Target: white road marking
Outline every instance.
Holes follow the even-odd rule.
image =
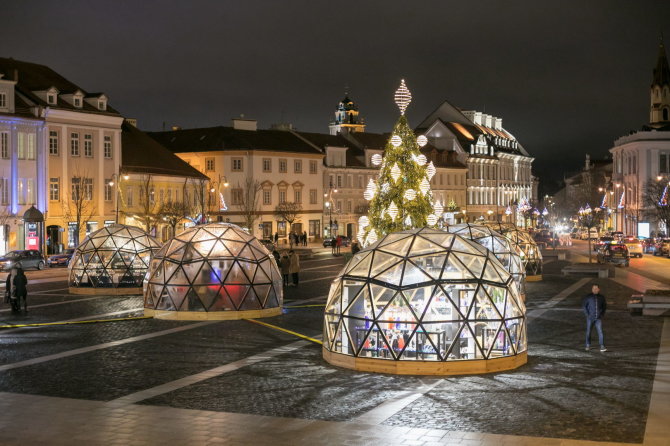
[[[582,278],[575,283],[571,285],[547,301],[542,303],[538,304],[536,309],[531,310],[527,312],[527,318],[528,320],[536,318],[542,315],[563,300],[569,296],[584,285],[593,280],[590,278]]]
[[[92,320],[111,316],[115,316],[139,311],[143,310],[143,307],[135,308],[134,309],[105,313],[102,314],[90,315],[77,318],[59,321],[51,322],[47,323],[58,323],[73,322],[87,320]],[[18,327],[20,328],[4,329],[0,329],[0,336],[12,332],[34,328],[40,328],[38,327]],[[21,325],[19,324],[10,324],[6,322],[4,324],[11,325]],[[27,322],[22,322],[28,324],[33,322]],[[33,323],[41,323],[39,322],[35,322]]]
[[[353,421],[360,423],[379,425],[402,410],[409,405],[444,381],[442,378],[427,384],[421,381],[421,386],[414,390],[403,392],[396,396],[385,401],[373,409],[358,416]]]
[[[55,302],[43,304],[34,305],[30,305],[31,309],[35,308],[39,308],[65,304],[81,302],[100,299],[105,298],[109,298],[109,296],[96,296],[94,297],[86,298],[69,300],[65,301]],[[10,312],[12,308],[10,308],[0,310],[0,313],[5,312]],[[29,297],[30,299],[30,294]]]

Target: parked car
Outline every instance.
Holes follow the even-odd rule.
[[[610,236],[603,236],[598,239],[598,240],[594,245],[592,250],[597,251],[602,248],[606,245],[614,242],[614,238]]]
[[[45,260],[40,251],[34,250],[18,250],[9,252],[4,256],[0,258],[0,267],[4,272],[18,266],[23,269],[34,268],[39,270],[43,269],[46,263]]]
[[[538,245],[548,247],[556,246],[558,243],[558,239],[555,233],[548,230],[541,230],[533,234],[533,238]]]
[[[655,253],[656,251],[656,240],[653,238],[649,238],[642,240],[643,252],[648,253]]]
[[[331,237],[329,238],[325,238],[323,241],[323,247],[329,247],[334,245],[335,243],[336,238]],[[341,236],[342,242],[342,246],[350,246],[351,242],[350,238],[345,236]]]
[[[636,238],[632,237],[627,237],[624,241],[624,243],[628,249],[631,257],[636,257],[643,258],[643,246],[640,240]]]
[[[611,263],[616,265],[629,266],[630,256],[628,249],[624,243],[612,243],[607,245],[601,250],[597,252],[597,263]]]
[[[47,258],[47,265],[50,267],[64,266],[67,267],[71,260],[75,250],[72,248],[67,248],[63,253],[59,254],[52,255]]]
[[[662,238],[657,241],[656,245],[656,249],[654,253],[654,255],[668,255],[670,251],[670,238]]]
[[[614,237],[615,240],[620,241],[624,238],[624,233],[620,231],[615,231],[611,233],[612,237]]]

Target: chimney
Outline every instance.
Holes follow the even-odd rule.
[[[587,172],[590,168],[590,155],[588,154],[586,154],[585,161],[585,170],[587,170]]]
[[[234,129],[238,130],[257,131],[257,120],[251,119],[245,119],[244,114],[241,114],[239,118],[232,118],[232,125]]]
[[[135,118],[126,118],[126,122],[131,125],[137,128],[137,119]]]

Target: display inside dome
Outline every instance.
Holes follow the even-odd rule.
[[[326,352],[362,358],[385,360],[438,361],[486,360],[517,355],[526,351],[525,307],[513,278],[492,252],[472,240],[436,229],[421,228],[388,234],[378,242],[355,254],[332,284],[325,309],[324,326],[324,358],[328,359]]]
[[[487,226],[468,223],[463,223],[446,226],[445,231],[452,233],[457,234],[474,241],[491,251],[513,277],[521,294],[525,294],[525,281],[526,273],[524,264],[521,258],[521,252],[519,247],[504,236]]]
[[[137,292],[141,292],[143,279],[148,269],[152,253],[160,249],[160,243],[141,229],[137,227],[118,224],[113,224],[93,232],[76,248],[69,266],[69,285],[71,289],[126,288],[135,288]]]
[[[485,225],[492,228],[506,237],[515,245],[520,249],[520,254],[526,270],[526,275],[538,275],[542,274],[542,266],[543,258],[539,247],[529,232],[520,228],[512,224],[496,222],[486,222]]]
[[[236,312],[271,309],[278,315],[281,310],[283,296],[281,275],[274,259],[260,241],[236,225],[227,223],[210,223],[188,229],[170,240],[155,254],[145,285],[145,309],[170,312]]]

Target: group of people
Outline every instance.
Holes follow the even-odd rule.
[[[283,283],[284,287],[292,286],[297,287],[299,283],[300,263],[298,254],[292,249],[285,251],[281,254],[274,248],[272,254],[276,261],[282,275]],[[289,283],[289,275],[291,275],[292,283]]]
[[[291,231],[288,236],[290,247],[297,246],[307,246],[308,241],[308,237],[306,232],[298,233]],[[279,243],[279,236],[278,232],[275,232],[274,237],[273,236],[275,245]]]
[[[14,268],[7,274],[5,293],[5,303],[9,303],[11,306],[12,312],[19,312],[23,305],[24,312],[27,313],[27,286],[28,280],[22,268]]]

